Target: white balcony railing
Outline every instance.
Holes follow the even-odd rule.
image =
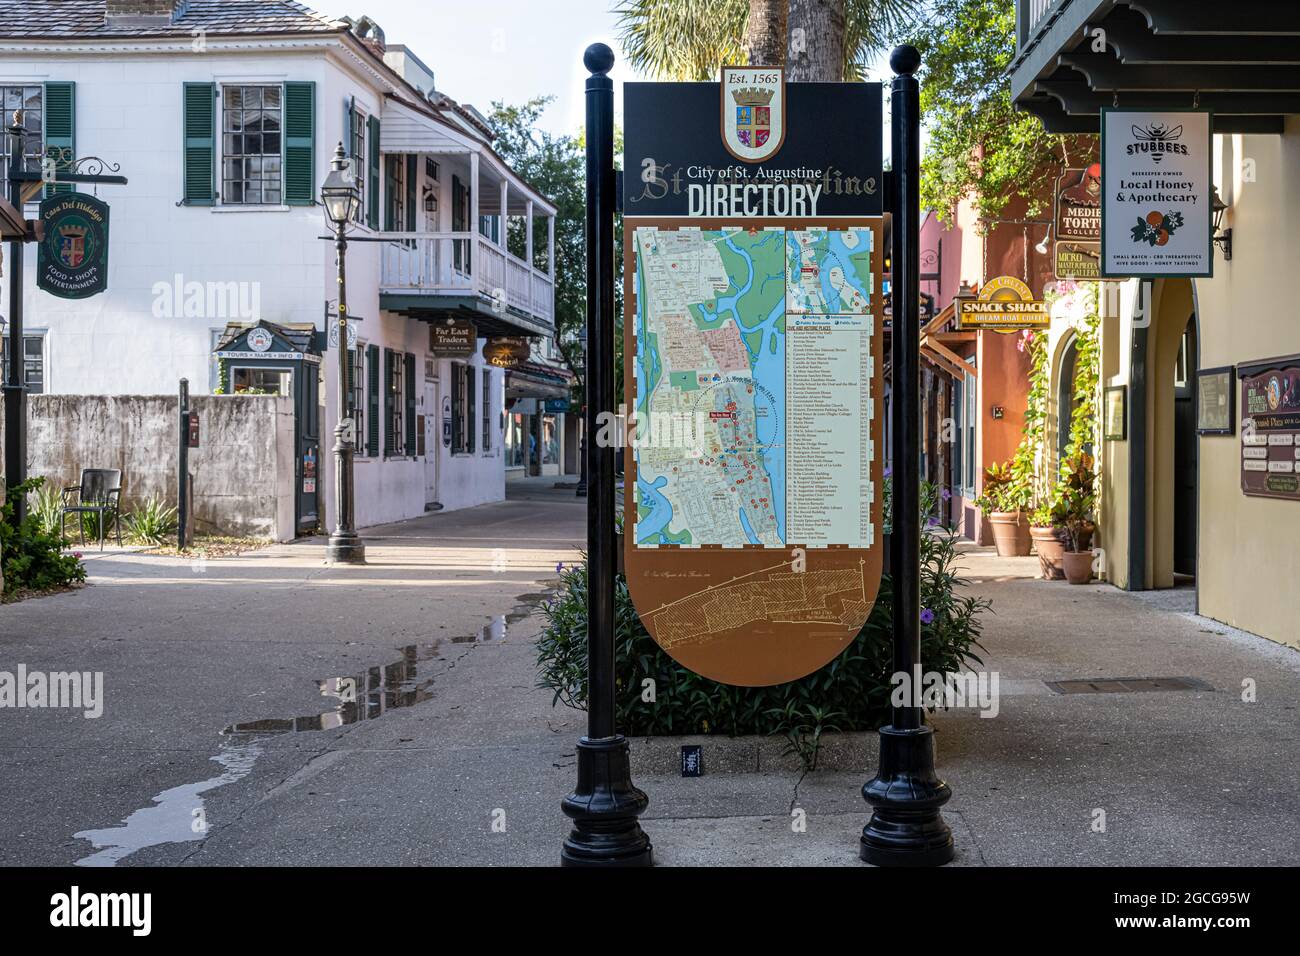
[[[381,235],[386,241],[381,246],[381,290],[386,293],[426,293],[434,295],[473,295],[522,311],[550,325],[554,325],[554,285],[551,276],[506,252],[484,235],[468,232],[450,233],[387,232]]]

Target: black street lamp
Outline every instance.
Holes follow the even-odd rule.
[[[3,385],[5,438],[4,447],[4,472],[8,488],[12,489],[27,478],[26,445],[27,414],[26,409],[27,389],[24,357],[23,308],[24,240],[20,236],[13,239],[5,266],[9,281],[9,330],[7,344],[7,367]],[[24,167],[23,139],[25,127],[23,110],[12,113],[11,124],[4,132],[10,137],[8,180],[9,190],[8,200],[20,213],[23,208],[23,189],[26,184],[21,177]],[[14,502],[13,522],[16,528],[26,515],[26,497],[19,495]]]
[[[346,229],[359,212],[360,198],[351,167],[340,141],[336,150],[329,174],[322,187],[322,199],[327,219],[334,227],[338,286],[338,420],[334,433],[336,523],[325,550],[328,564],[365,564],[365,547],[354,528],[354,482],[353,465],[355,436],[355,423],[350,406],[352,392],[350,379],[351,367],[348,344],[348,324],[346,300],[345,263],[347,242]]]

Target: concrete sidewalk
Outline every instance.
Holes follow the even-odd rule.
[[[584,504],[571,493],[528,481],[508,502],[367,531],[372,566],[360,571],[323,568],[320,543],[285,546],[192,569],[186,562],[132,555],[92,558],[90,589],[0,609],[0,668],[103,670],[108,704],[99,721],[56,711],[0,710],[0,863],[234,864],[554,864],[567,826],[558,802],[575,784],[574,744],[586,721],[534,686],[536,618],[510,614],[554,578],[556,561],[572,559],[586,529]],[[1032,580],[1033,559],[1006,560],[975,551],[966,558],[975,589],[994,601],[985,636],[986,665],[1001,676],[1000,713],[991,720],[965,710],[936,715],[940,769],[956,794],[947,811],[963,864],[1263,864],[1295,862],[1300,850],[1293,768],[1299,757],[1300,654],[1187,614],[1184,593],[1138,598],[1101,585],[1082,587]],[[661,864],[857,865],[856,836],[869,815],[858,791],[873,767],[849,772],[710,773],[698,779],[635,773],[652,804],[644,821]],[[1194,676],[1213,691],[1057,695],[1043,682],[1073,678]],[[332,695],[386,679],[390,689],[362,708]],[[1246,678],[1257,683],[1258,703],[1241,701]]]

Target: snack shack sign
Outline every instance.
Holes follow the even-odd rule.
[[[108,267],[109,208],[107,204],[89,195],[69,193],[49,197],[40,204],[39,219],[44,228],[44,237],[38,245],[37,266],[37,285],[43,290],[57,297],[68,299],[83,299],[105,291],[107,287]]]

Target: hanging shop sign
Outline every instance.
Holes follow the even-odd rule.
[[[430,351],[435,355],[441,357],[465,357],[473,354],[477,348],[477,330],[473,321],[464,319],[437,320],[430,325]]]
[[[1107,277],[1209,277],[1213,273],[1211,142],[1212,116],[1209,110],[1171,111],[1101,109],[1102,140],[1102,246],[1101,275]]]
[[[977,298],[958,297],[954,300],[958,330],[987,329],[1004,332],[1026,329],[1047,328],[1051,322],[1046,302],[1034,298],[1031,290],[1023,280],[1012,276],[999,276],[988,281],[981,288]]]
[[[531,346],[528,338],[506,337],[494,337],[487,340],[482,351],[483,358],[491,365],[501,368],[513,368],[529,358],[531,352]]]
[[[37,247],[37,287],[55,296],[67,299],[83,299],[106,291],[108,276],[109,206],[91,195],[76,193],[54,195],[44,200],[39,206],[39,221],[44,227],[44,237]]]
[[[1300,355],[1238,366],[1242,416],[1241,439],[1241,488],[1245,495],[1300,500]]]
[[[1101,184],[1101,163],[1094,163],[1085,167],[1064,169],[1058,178],[1055,190],[1054,255],[1054,272],[1057,279],[1089,280],[1100,278]]]
[[[881,87],[877,84],[785,84],[779,69],[725,69],[721,83],[635,83],[625,85],[625,401],[630,410],[625,458],[625,567],[631,597],[648,632],[676,661],[712,680],[757,687],[799,679],[827,663],[852,643],[875,602],[882,564],[882,366]]]

